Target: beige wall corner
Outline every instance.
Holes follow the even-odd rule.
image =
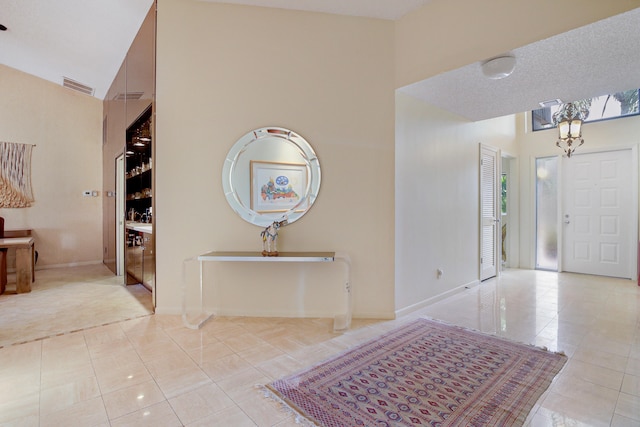
[[[102,258],[102,168],[102,101],[19,71],[0,65],[0,91],[3,101],[0,105],[0,141],[36,144],[32,157],[32,182],[35,201],[31,207],[18,209],[0,209],[0,215],[5,217],[5,229],[20,229],[29,228],[34,230],[36,249],[39,254],[38,267],[57,266],[101,262]],[[98,197],[83,197],[83,190],[99,190]]]
[[[305,217],[283,229],[278,249],[304,251],[333,250],[346,252],[351,256],[355,316],[370,317],[393,317],[394,300],[394,115],[393,22],[324,14],[188,1],[162,0],[158,1],[157,111],[156,180],[157,312],[180,311],[181,303],[182,260],[210,250],[261,250],[260,229],[241,220],[227,204],[222,190],[221,173],[225,156],[235,141],[248,131],[265,126],[289,127],[307,139],[319,156],[322,172],[322,184],[317,202]],[[329,315],[336,309],[336,298],[340,298],[340,283],[330,279],[341,272],[324,271],[322,267],[281,266],[266,273],[252,265],[218,266],[216,287],[207,288],[212,304],[216,304],[215,296],[226,296],[220,309],[230,313],[306,316]]]

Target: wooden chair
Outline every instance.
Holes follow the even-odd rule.
[[[8,249],[4,248],[3,247],[0,251],[0,294],[4,293],[6,288],[7,282],[7,253]],[[4,238],[4,218],[0,217],[0,238]]]

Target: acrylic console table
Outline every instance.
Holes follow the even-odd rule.
[[[342,262],[346,267],[345,287],[344,288],[346,308],[345,313],[336,315],[334,319],[334,331],[342,331],[350,328],[352,312],[351,301],[350,268],[350,260],[347,254],[332,252],[280,252],[278,256],[272,257],[263,256],[260,252],[238,252],[212,251],[193,258],[186,259],[183,264],[183,297],[182,318],[185,326],[192,329],[198,329],[208,320],[213,317],[215,313],[206,313],[204,309],[203,286],[203,262],[247,262],[280,263],[286,262],[311,263]],[[192,323],[187,319],[186,300],[186,285],[185,273],[187,261],[199,261],[199,287],[202,319],[196,323]]]

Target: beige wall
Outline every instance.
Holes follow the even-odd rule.
[[[640,0],[542,0],[534,1],[488,0],[475,1],[461,0],[432,0],[423,7],[401,18],[396,24],[396,86],[400,87],[495,56],[526,45],[635,8],[640,7]]]
[[[317,202],[304,218],[282,229],[279,250],[334,250],[347,252],[351,256],[355,315],[388,318],[394,313],[394,197],[394,132],[393,23],[388,21],[252,7],[235,6],[187,0],[159,0],[158,5],[157,99],[156,177],[157,312],[176,312],[180,310],[182,260],[210,250],[261,250],[260,229],[241,220],[227,205],[222,190],[221,173],[224,157],[236,140],[250,130],[269,125],[287,127],[304,136],[317,151],[322,169],[322,184]],[[341,266],[287,266],[226,265],[216,266],[218,297],[225,297],[219,308],[222,313],[278,315],[328,315],[334,313],[340,293]]]
[[[0,91],[2,98],[0,105],[0,141],[36,144],[32,157],[32,182],[35,201],[32,207],[20,209],[0,209],[0,215],[4,217],[6,229],[30,228],[34,230],[37,250],[39,254],[38,268],[102,262],[102,171],[101,152],[102,130],[102,101],[73,91],[55,84],[0,65]],[[100,197],[82,197],[83,190],[100,190]]]
[[[477,122],[472,122],[431,106],[398,91],[396,97],[396,205],[397,213],[395,225],[396,243],[395,287],[396,309],[400,311],[421,306],[440,296],[477,283],[479,270],[479,143],[512,153],[517,153],[515,115]],[[440,279],[436,274],[438,268],[444,272]]]

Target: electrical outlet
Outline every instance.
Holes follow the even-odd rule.
[[[92,191],[90,190],[86,190],[84,191],[83,192],[83,197],[91,197],[92,195]]]

